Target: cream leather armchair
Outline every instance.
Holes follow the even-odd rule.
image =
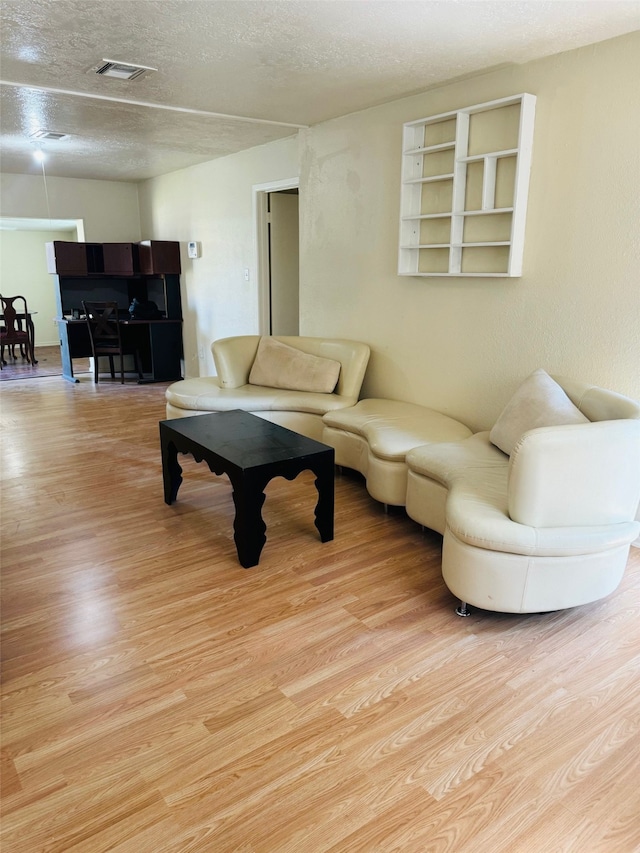
[[[613,392],[556,377],[558,383],[586,418],[586,422],[526,430],[508,456],[490,442],[488,432],[479,433],[463,441],[412,450],[407,456],[408,473],[407,512],[413,519],[444,534],[442,572],[447,587],[461,600],[460,615],[467,615],[467,603],[488,610],[518,613],[551,611],[585,604],[608,595],[618,587],[626,566],[630,545],[640,535],[640,404]]]

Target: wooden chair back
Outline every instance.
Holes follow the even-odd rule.
[[[83,307],[93,348],[107,347],[111,350],[121,350],[121,333],[118,321],[118,306],[116,302],[103,302],[83,301]]]
[[[8,297],[0,296],[0,307],[3,318],[0,330],[0,361],[1,365],[7,364],[4,358],[4,346],[13,347],[20,344],[22,354],[31,362],[31,350],[28,327],[26,320],[28,310],[26,298],[20,295]]]
[[[134,356],[139,379],[142,379],[142,370],[139,354],[134,346],[127,347],[123,345],[121,326],[118,315],[118,306],[116,302],[106,301],[82,301],[88,327],[94,363],[94,382],[99,382],[99,356],[104,355],[109,357],[111,376],[115,378],[114,372],[113,357],[117,355],[120,359],[120,369],[121,383],[124,383],[124,356],[130,354]]]

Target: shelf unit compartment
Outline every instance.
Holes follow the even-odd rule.
[[[465,246],[461,248],[461,263],[460,270],[461,274],[467,274],[471,272],[475,274],[485,274],[508,275],[509,251],[509,245],[502,246]]]
[[[485,155],[510,149],[517,150],[519,146],[520,103],[512,103],[507,105],[490,109],[473,111],[469,115],[468,156]]]
[[[521,275],[536,96],[522,94],[407,123],[403,129],[400,247],[398,272],[402,275]],[[483,222],[471,223],[471,218],[486,217]],[[449,235],[445,237],[446,221],[450,224]]]
[[[444,216],[442,217],[432,217],[425,219],[418,220],[419,227],[418,240],[418,245],[446,245],[450,243],[451,227],[451,216]]]
[[[449,248],[443,247],[435,248],[420,248],[418,251],[418,265],[417,272],[420,274],[446,274],[450,265],[450,252]]]
[[[422,156],[423,163],[422,168],[422,176],[427,178],[448,175],[453,175],[455,163],[454,148],[452,146],[445,149],[425,152]]]
[[[494,208],[502,208],[514,205],[515,191],[515,185],[517,173],[517,156],[505,156],[497,159],[496,164],[495,181]]]
[[[403,221],[401,231],[401,247],[406,249],[417,248],[423,246],[446,246],[450,245],[451,225],[451,216],[415,218]]]
[[[512,226],[512,213],[491,213],[483,215],[472,215],[464,217],[462,244],[494,242],[510,242]]]
[[[470,162],[466,168],[466,181],[463,211],[483,210],[483,193],[485,173],[484,160]]]
[[[487,155],[480,158],[464,159],[466,171],[466,184],[464,204],[464,211],[489,211],[498,208],[512,207],[513,203],[517,163],[517,156],[511,153],[506,155],[498,154]]]
[[[436,182],[418,185],[420,188],[420,200],[418,213],[423,215],[436,214],[446,214],[451,213],[453,206],[453,198],[454,180],[452,176]]]
[[[432,122],[423,124],[421,123],[414,125],[414,130],[421,142],[421,146],[428,149],[436,146],[445,145],[452,145],[455,143],[456,121],[455,115],[449,114],[445,114],[442,118],[436,119]]]

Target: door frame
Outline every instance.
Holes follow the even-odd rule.
[[[252,189],[253,199],[253,214],[255,238],[255,260],[254,267],[256,271],[258,302],[258,313],[259,335],[269,335],[270,304],[269,281],[269,249],[267,197],[269,193],[290,189],[299,189],[299,177],[253,185]]]

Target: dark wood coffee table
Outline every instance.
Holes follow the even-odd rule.
[[[178,453],[191,454],[197,462],[206,461],[211,471],[218,475],[226,473],[231,481],[235,506],[234,535],[239,562],[245,569],[257,565],[266,539],[266,526],[262,518],[261,509],[265,500],[264,489],[272,477],[281,476],[292,481],[302,470],[311,470],[316,476],[315,484],[318,492],[318,499],[315,510],[315,524],[322,542],[333,540],[334,506],[334,450],[330,447],[241,410],[164,420],[159,422],[164,485],[164,500],[169,505],[175,500],[182,481],[182,469],[178,462]]]

